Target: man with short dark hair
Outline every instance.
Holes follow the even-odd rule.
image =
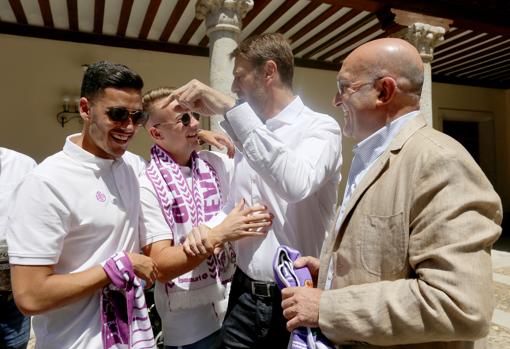
[[[118,252],[124,251],[135,273],[150,286],[157,277],[157,268],[151,258],[139,254],[140,217],[140,203],[137,178],[143,167],[143,161],[126,150],[129,142],[147,116],[142,110],[141,93],[143,82],[140,76],[125,66],[103,61],[89,66],[83,78],[80,106],[80,114],[84,122],[82,132],[68,137],[62,151],[46,159],[26,177],[16,192],[7,228],[7,234],[14,298],[22,313],[32,315],[37,348],[102,348],[100,309],[100,290],[109,284],[110,280],[102,265]]]
[[[422,59],[415,47],[402,39],[386,38],[372,41],[357,48],[345,59],[337,76],[338,89],[334,98],[335,105],[342,109],[345,119],[344,134],[357,142],[342,205],[339,211],[337,223],[324,243],[320,259],[305,256],[294,263],[296,267],[308,266],[318,279],[318,288],[287,288],[282,291],[284,313],[289,331],[301,326],[318,327],[335,344],[351,348],[466,349],[475,347],[475,341],[487,335],[492,317],[492,288],[491,247],[501,233],[502,206],[501,201],[483,172],[466,150],[455,140],[427,125],[419,106],[424,74]]]
[[[227,314],[222,328],[223,348],[286,348],[289,338],[281,308],[281,294],[274,282],[272,263],[273,257],[280,244],[289,245],[307,254],[318,255],[327,229],[333,218],[340,178],[341,150],[340,128],[337,122],[329,116],[312,111],[293,92],[292,85],[293,69],[293,57],[290,45],[281,34],[264,34],[244,40],[232,54],[235,59],[232,90],[239,97],[238,101],[195,80],[176,90],[169,100],[177,100],[183,107],[205,115],[224,114],[226,119],[222,124],[240,151],[236,153],[234,175],[229,201],[222,217],[243,197],[249,205],[259,202],[268,206],[268,211],[274,214],[273,224],[266,237],[250,237],[234,243],[238,267],[233,279]]]

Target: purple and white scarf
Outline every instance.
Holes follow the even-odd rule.
[[[103,266],[106,273],[112,282],[102,289],[100,297],[103,349],[151,349],[155,348],[155,343],[146,305],[145,298],[140,280],[135,274],[130,260],[124,252],[118,252],[106,261]]]
[[[301,257],[300,252],[290,247],[281,244],[276,251],[273,260],[273,269],[276,283],[280,289],[288,287],[308,287],[313,288],[313,281],[308,267],[294,268],[294,261]],[[300,327],[293,330],[290,337],[288,349],[333,349],[334,345],[323,335],[319,328]]]
[[[191,189],[180,167],[165,150],[157,145],[154,145],[151,150],[151,161],[146,170],[147,177],[153,185],[163,214],[173,236],[174,244],[182,244],[192,228],[208,221],[218,213],[222,206],[221,190],[215,170],[194,151],[191,155]],[[231,280],[235,267],[235,254],[229,242],[219,254],[210,256],[194,269],[170,281],[165,284],[165,291],[168,297],[168,305],[171,310],[197,307],[198,306],[225,299],[228,295],[226,285]]]

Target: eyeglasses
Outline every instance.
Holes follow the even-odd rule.
[[[176,124],[181,123],[186,127],[190,125],[191,121],[191,117],[192,115],[194,119],[198,121],[200,120],[200,114],[195,112],[192,112],[188,113],[184,113],[178,120],[174,122],[170,121],[158,123],[152,126],[157,128],[159,126],[165,124]]]
[[[379,77],[369,81],[361,82],[363,81],[355,82],[351,82],[353,83],[343,80],[337,80],[337,87],[339,95],[342,96],[346,93],[346,89],[349,88],[354,91],[352,93],[358,92],[361,88],[362,87],[366,85],[373,84],[378,80],[382,78],[383,77]],[[351,86],[356,85],[355,88]]]
[[[138,125],[143,124],[147,121],[148,115],[146,112],[139,110],[130,110],[126,108],[120,107],[112,107],[108,109],[107,108],[106,113],[111,121],[118,122],[125,122],[130,117],[134,125]]]

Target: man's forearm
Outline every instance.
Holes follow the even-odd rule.
[[[151,253],[150,255],[156,262],[158,266],[158,281],[165,283],[193,269],[201,263],[207,256],[190,256],[185,253],[182,246],[178,246],[168,246],[163,248],[155,255]]]
[[[66,274],[54,274],[51,266],[31,266],[13,265],[11,267],[13,292],[16,303],[19,309],[26,315],[34,315],[43,313],[73,303],[107,285],[110,281],[102,267],[99,265],[81,272]]]

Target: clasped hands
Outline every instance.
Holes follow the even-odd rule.
[[[267,212],[267,208],[263,205],[257,204],[251,207],[247,207],[243,198],[219,225],[213,228],[202,225],[193,228],[183,243],[184,251],[191,256],[203,256],[218,252],[222,247],[225,242],[232,241],[247,237],[265,236],[272,223],[273,215]]]

